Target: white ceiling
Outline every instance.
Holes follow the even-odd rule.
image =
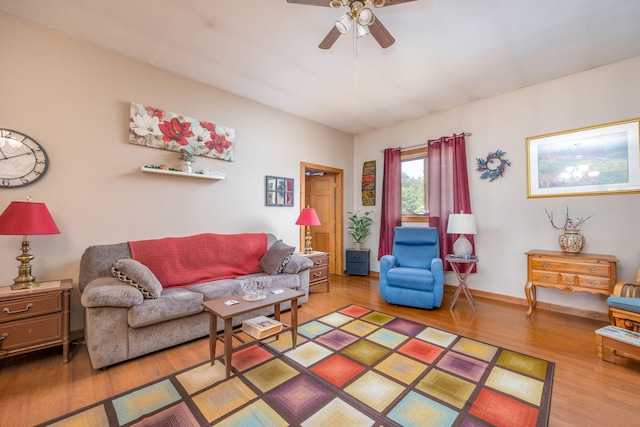
[[[291,4],[283,0],[0,0],[1,11],[75,36],[127,56],[296,115],[356,134],[480,99],[634,57],[640,56],[640,0],[422,0],[376,9],[375,14],[396,39],[396,44],[382,50],[371,36],[359,39],[355,47],[353,31],[341,37],[329,51],[316,47],[346,9]]]

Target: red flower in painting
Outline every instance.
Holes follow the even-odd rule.
[[[225,135],[219,135],[214,132],[210,132],[212,141],[207,141],[206,145],[209,149],[214,150],[218,153],[223,153],[227,149],[231,147],[232,143],[227,140],[226,139]]]
[[[167,142],[174,141],[181,145],[186,146],[189,144],[186,138],[193,137],[193,134],[190,128],[192,123],[186,122],[181,122],[176,118],[172,118],[171,121],[164,121],[158,126],[163,135],[162,139]]]
[[[163,110],[149,106],[145,106],[145,109],[147,113],[150,117],[156,117],[160,120],[163,120],[166,114]]]
[[[206,129],[210,132],[214,132],[215,130],[215,124],[208,122],[204,121],[200,121],[200,125],[201,127]]]

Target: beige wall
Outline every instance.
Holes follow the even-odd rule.
[[[633,281],[640,266],[640,228],[637,221],[640,208],[640,194],[544,198],[528,199],[526,189],[526,167],[525,138],[533,136],[640,117],[640,57],[627,61],[581,73],[426,116],[390,127],[356,136],[354,158],[354,192],[358,191],[358,173],[364,160],[378,160],[377,188],[382,188],[382,148],[423,144],[426,140],[464,131],[473,132],[466,145],[472,207],[478,225],[477,252],[479,258],[478,273],[469,279],[469,286],[474,289],[522,298],[526,277],[526,258],[523,253],[532,249],[558,250],[559,231],[552,228],[545,213],[545,207],[562,219],[567,205],[572,217],[594,215],[581,228],[586,238],[585,252],[616,255],[621,261],[618,268],[618,279]],[[602,312],[607,311],[604,298],[583,293],[570,295],[555,290],[539,289],[538,300],[565,306],[572,306]],[[493,182],[480,180],[476,167],[476,158],[483,158],[496,149],[503,149],[512,164],[503,177]],[[375,232],[367,239],[366,246],[372,248],[373,269],[378,270],[377,249],[381,190],[374,210],[376,218]],[[355,209],[367,210],[357,197],[354,201]],[[457,284],[452,274],[447,273],[446,283]]]
[[[60,235],[30,237],[35,275],[41,280],[72,278],[77,283],[79,260],[85,248],[90,245],[200,233],[270,232],[296,247],[299,242],[299,227],[294,225],[299,211],[299,179],[300,161],[345,169],[345,208],[350,209],[352,198],[352,136],[160,70],[148,64],[131,60],[61,34],[0,13],[0,126],[24,132],[43,145],[50,158],[50,169],[42,180],[32,185],[16,189],[0,189],[0,210],[15,200],[24,201],[30,194],[34,201],[45,202],[61,231]],[[147,164],[179,165],[175,153],[128,144],[129,104],[131,100],[236,128],[237,135],[236,162],[229,162],[199,157],[194,165],[196,169],[209,168],[227,173],[225,182],[145,174],[139,172],[140,166]],[[295,181],[295,207],[264,207],[264,175],[292,177]],[[0,235],[0,284],[10,284],[18,272],[14,257],[19,254],[21,237]],[[82,314],[78,293],[74,290],[72,308],[72,331],[82,327]]]

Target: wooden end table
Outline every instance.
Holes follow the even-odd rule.
[[[296,254],[307,257],[313,262],[313,266],[309,270],[309,287],[324,283],[327,285],[327,292],[330,292],[329,269],[329,258],[330,254],[326,252],[314,251],[308,255],[302,252]]]
[[[453,255],[447,255],[445,259],[449,262],[458,280],[458,286],[451,301],[450,309],[453,309],[461,292],[463,291],[471,305],[473,311],[475,312],[475,302],[466,284],[466,282],[473,267],[478,261],[477,256],[472,256],[467,259]],[[460,271],[460,265],[465,265],[464,271]]]
[[[233,351],[252,345],[267,338],[272,337],[291,330],[293,349],[297,345],[297,311],[298,307],[297,300],[305,295],[301,292],[286,288],[280,288],[283,292],[276,294],[272,293],[275,289],[269,290],[265,299],[258,301],[246,301],[242,299],[243,294],[206,301],[202,303],[206,311],[210,313],[210,332],[209,337],[211,365],[214,365],[217,339],[224,343],[224,358],[226,366],[226,377],[230,378],[232,355]],[[233,322],[234,317],[267,307],[274,306],[274,319],[280,322],[281,304],[291,301],[291,325],[283,324],[283,328],[277,333],[260,338],[247,341],[242,337],[234,333]],[[217,333],[217,318],[224,319],[224,330],[221,334]],[[238,340],[243,344],[233,347],[233,338]],[[227,305],[226,301],[237,300],[238,304]]]
[[[63,363],[69,363],[70,323],[70,293],[72,289],[72,279],[66,279],[57,281],[39,282],[39,287],[23,290],[12,290],[9,286],[0,288],[0,359],[50,347],[63,345]]]

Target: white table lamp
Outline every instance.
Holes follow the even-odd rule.
[[[464,257],[471,255],[473,248],[471,243],[465,236],[465,234],[470,234],[474,235],[477,234],[475,219],[473,214],[465,214],[462,213],[458,214],[450,214],[449,217],[447,231],[448,234],[459,234],[459,237],[454,244],[453,249],[456,256]]]

